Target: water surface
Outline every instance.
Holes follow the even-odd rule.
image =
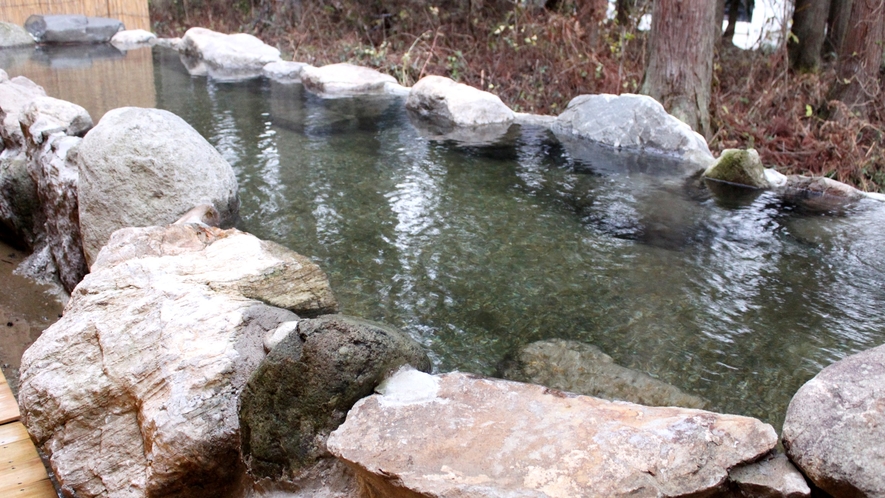
[[[181,115],[213,144],[237,171],[242,205],[239,228],[281,243],[315,260],[327,272],[343,312],[399,326],[428,348],[438,371],[460,370],[493,375],[521,345],[545,338],[568,338],[595,344],[624,366],[638,369],[709,400],[713,410],[756,416],[779,427],[791,395],[823,367],[850,354],[881,344],[885,335],[883,276],[885,272],[885,208],[871,201],[839,214],[810,213],[782,203],[773,193],[746,192],[717,197],[699,182],[668,179],[591,161],[577,161],[544,129],[514,126],[498,144],[471,147],[428,140],[411,125],[398,98],[320,99],[300,87],[261,80],[226,85],[189,76],[174,53],[155,49],[151,60],[155,105]]]

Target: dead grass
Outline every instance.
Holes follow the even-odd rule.
[[[191,0],[185,17],[183,0],[177,0],[168,8],[151,11],[155,29],[162,36],[181,36],[189,26],[202,26],[222,32],[248,32],[281,49],[285,57],[317,65],[346,61],[372,67],[396,77],[405,86],[428,74],[442,75],[496,94],[515,111],[557,115],[574,96],[587,93],[632,93],[640,91],[646,53],[646,36],[632,27],[597,21],[598,15],[587,8],[574,9],[568,1],[556,12],[522,9],[509,2],[486,1],[482,10],[453,6],[437,8],[404,0],[302,2],[303,8],[297,12],[261,0],[245,3]],[[766,165],[785,173],[823,175],[872,191],[885,191],[885,154],[883,150],[883,103],[866,119],[855,116],[825,97],[836,75],[830,66],[818,74],[796,74],[787,70],[783,52],[773,54],[722,47],[717,55],[711,105],[714,134],[709,143],[714,152],[727,148],[756,147]]]

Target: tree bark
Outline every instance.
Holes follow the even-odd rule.
[[[830,92],[830,98],[842,101],[852,111],[866,118],[878,99],[880,91],[879,71],[883,55],[883,42],[885,42],[885,0],[854,0],[848,24],[848,30],[842,43],[837,62],[837,78]]]
[[[848,24],[853,2],[852,0],[831,0],[827,23],[827,33],[825,39],[823,50],[828,54],[836,55],[840,52],[842,43],[848,28]]]
[[[725,19],[725,10],[726,0],[716,0],[716,4],[715,27],[716,25],[715,34],[717,37],[721,37],[723,33],[723,29],[722,26]]]
[[[656,0],[653,7],[650,40],[650,54],[642,92],[660,101],[669,112],[689,125],[704,136],[710,136],[709,107],[715,39],[715,13],[716,3],[705,0]]]
[[[791,65],[796,70],[807,72],[816,72],[821,64],[821,50],[824,42],[825,34],[830,7],[830,0],[796,0],[794,12],[792,18],[792,35],[788,42],[788,52]]]

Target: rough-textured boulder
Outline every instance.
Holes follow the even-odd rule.
[[[827,367],[800,388],[789,404],[782,432],[783,443],[790,460],[815,484],[835,497],[862,496],[885,496],[885,447],[882,443],[885,438],[885,345],[850,356]]]
[[[297,83],[301,82],[301,74],[303,70],[309,64],[290,61],[275,61],[264,66],[262,72],[265,77],[281,83]]]
[[[384,94],[398,94],[405,93],[394,77],[379,72],[370,68],[344,63],[339,63],[320,67],[304,66],[301,72],[301,79],[305,88],[312,92],[325,97],[347,97],[363,95]]]
[[[427,76],[416,83],[411,89],[406,105],[412,116],[419,120],[442,128],[461,127],[473,127],[485,125],[511,123],[515,118],[515,114],[495,95],[454,81],[443,76]]]
[[[27,31],[20,26],[10,23],[0,21],[0,49],[4,48],[24,46],[34,45],[35,41]]]
[[[26,426],[47,455],[65,494],[73,496],[224,496],[243,473],[239,452],[238,394],[264,357],[263,338],[281,323],[297,319],[295,312],[313,313],[336,306],[320,269],[290,251],[237,230],[223,230],[190,223],[160,227],[128,228],[117,231],[95,261],[91,272],[75,290],[61,320],[45,331],[23,356],[19,401]],[[280,296],[277,277],[294,283],[288,297]],[[263,303],[276,301],[291,302],[290,311]]]
[[[785,184],[779,190],[780,194],[784,200],[798,205],[807,210],[814,212],[821,212],[838,211],[846,207],[850,206],[867,197],[864,193],[844,183],[824,177],[808,177],[796,175],[786,176]]]
[[[705,178],[756,188],[769,188],[770,184],[765,175],[765,170],[758,153],[753,149],[727,149],[721,152],[721,156],[702,173]]]
[[[592,154],[588,155],[578,146],[573,146],[574,142],[591,141],[617,149],[630,149],[648,154],[672,156],[680,160],[680,167],[671,173],[677,174],[692,174],[707,168],[714,160],[705,140],[686,124],[666,112],[661,104],[647,96],[628,94],[616,95],[581,95],[571,100],[566,109],[557,118],[551,128],[575,159],[593,160]]]
[[[348,410],[360,399],[371,394],[382,379],[406,363],[429,372],[431,364],[420,345],[400,331],[384,325],[339,315],[329,315],[315,319],[298,321],[296,328],[285,324],[280,328],[289,333],[279,341],[249,380],[241,395],[239,412],[242,435],[242,454],[252,474],[260,477],[293,479],[299,477],[300,472],[329,456],[324,444],[328,434],[342,423]]]
[[[567,394],[541,386],[475,377],[458,373],[434,376],[403,369],[379,387],[380,394],[364,398],[351,409],[344,424],[330,435],[327,449],[353,467],[364,485],[378,496],[490,497],[655,496],[701,496],[724,489],[729,468],[758,458],[772,450],[778,439],[772,427],[755,419],[681,408],[644,406]]]
[[[93,127],[92,119],[84,107],[62,100],[44,96],[34,98],[23,110],[20,116],[20,125],[28,142],[28,172],[35,184],[43,223],[41,230],[41,243],[47,246],[52,257],[59,279],[67,292],[71,292],[88,271],[82,248],[79,226],[78,197],[78,171],[71,161],[71,152],[83,141],[80,137]]]
[[[107,43],[119,31],[125,29],[123,24],[120,20],[98,17],[88,17],[81,15],[32,15],[26,21],[24,27],[38,42],[50,44],[55,43]]]
[[[611,357],[592,345],[575,341],[554,339],[532,343],[520,349],[515,362],[504,374],[508,379],[537,384],[565,391],[612,400],[620,400],[651,406],[678,406],[686,408],[703,408],[707,403],[701,398],[685,393],[676,387],[653,378],[647,374],[617,365]]]
[[[0,68],[0,139],[3,143],[0,147],[0,225],[23,245],[33,249],[36,245],[42,222],[35,183],[28,173],[27,147],[20,121],[23,109],[34,99],[45,95],[45,91],[28,79],[20,77],[9,79],[6,73]]]
[[[281,60],[279,50],[264,43],[256,37],[245,33],[229,34],[219,33],[208,29],[196,27],[188,30],[177,47],[186,57],[183,61],[191,75],[205,76],[222,81],[236,81],[254,78],[261,76],[265,65]]]
[[[729,471],[729,479],[734,487],[736,487],[741,496],[749,498],[804,498],[810,496],[811,491],[805,479],[787,457],[781,453],[774,453],[759,461],[739,466]]]
[[[195,205],[211,204],[218,210],[221,227],[233,226],[238,212],[237,181],[232,168],[204,138],[182,119],[167,111],[155,109],[121,108],[106,113],[99,123],[86,135],[77,150],[76,161],[79,168],[79,217],[84,252],[90,265],[94,262],[99,250],[114,231],[122,227],[166,224],[174,222]]]
[[[157,38],[156,35],[148,31],[140,29],[134,30],[124,30],[115,34],[110,41],[110,43],[119,49],[126,50],[146,46],[151,46]]]

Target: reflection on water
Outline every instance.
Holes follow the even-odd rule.
[[[93,44],[69,46],[46,46],[31,48],[0,49],[0,68],[4,69],[10,77],[24,75],[41,85],[49,96],[76,103],[85,108],[96,123],[109,110],[123,106],[156,107],[156,93],[154,85],[152,56],[150,48],[141,48],[124,53],[109,44]]]
[[[562,146],[543,129],[513,127],[502,145],[471,147],[427,141],[408,121],[400,100],[392,98],[323,100],[304,92],[300,85],[287,86],[265,81],[221,85],[189,76],[174,53],[155,51],[154,65],[157,106],[179,114],[213,143],[238,172],[242,205],[240,228],[279,242],[313,258],[327,271],[344,312],[400,326],[430,349],[437,370],[461,370],[495,375],[504,357],[533,340],[557,337],[594,343],[622,365],[637,369],[711,401],[711,409],[759,417],[779,427],[790,397],[800,385],[832,361],[883,342],[885,297],[883,289],[885,232],[871,229],[885,223],[885,209],[876,203],[864,204],[845,217],[795,213],[768,192],[716,197],[699,181],[668,180],[642,164],[620,173],[610,156],[601,157],[600,164],[573,164]]]

